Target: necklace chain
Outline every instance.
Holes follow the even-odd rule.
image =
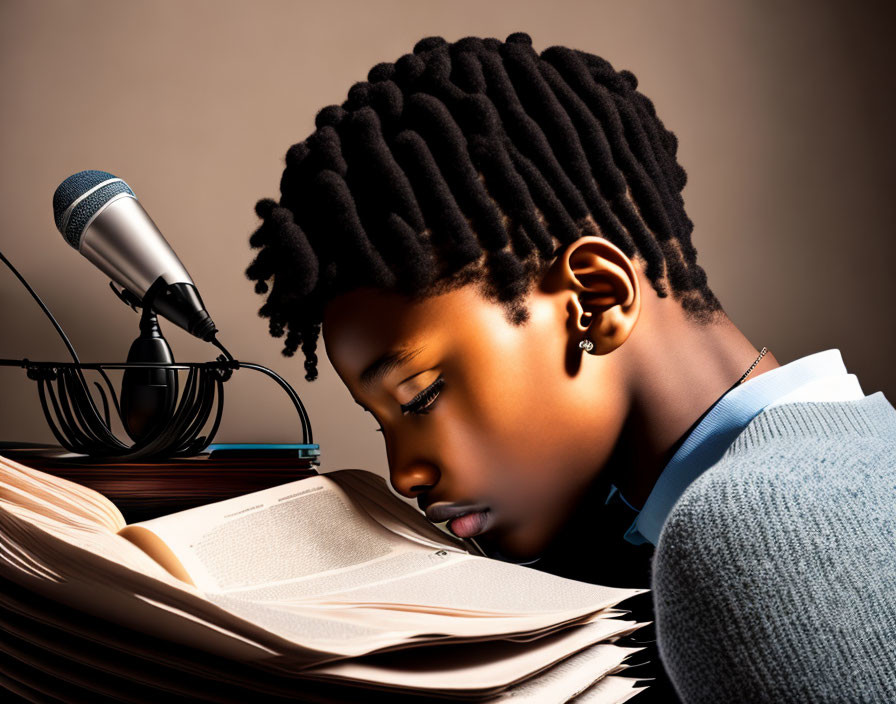
[[[744,382],[744,381],[755,368],[763,357],[768,351],[767,347],[764,346],[760,351],[759,355],[749,368],[742,376],[735,385],[735,386]]]

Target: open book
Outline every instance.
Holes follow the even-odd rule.
[[[613,641],[645,624],[625,620],[616,604],[646,590],[612,588],[570,580],[483,556],[473,543],[447,534],[390,492],[382,477],[359,469],[340,470],[128,526],[112,502],[91,489],[0,457],[0,576],[38,595],[140,633],[214,656],[222,678],[238,678],[236,663],[249,664],[260,674],[249,683],[264,689],[266,674],[275,688],[287,678],[294,694],[332,691],[325,701],[373,701],[372,692],[451,699],[549,702],[582,701],[619,702],[639,692],[635,679],[615,676],[633,649],[613,645]],[[152,654],[154,661],[186,667],[174,650]],[[99,624],[93,640],[103,638]]]

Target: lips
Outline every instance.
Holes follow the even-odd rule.
[[[473,504],[442,502],[436,502],[426,507],[425,516],[433,523],[439,523],[447,521],[447,529],[460,538],[470,538],[487,530],[491,521],[491,513],[488,506],[480,504]]]
[[[459,538],[471,538],[484,532],[488,529],[492,513],[487,510],[485,511],[465,514],[448,522],[447,528]]]

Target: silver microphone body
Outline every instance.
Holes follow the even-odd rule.
[[[110,278],[132,294],[146,308],[150,308],[165,318],[203,340],[212,341],[218,331],[206,310],[193,281],[183,265],[128,185],[121,179],[105,171],[87,170],[73,175],[61,183],[54,194],[53,202],[55,223],[64,239]]]
[[[137,199],[127,194],[118,194],[102,207],[89,222],[81,238],[79,252],[113,280],[142,300],[160,276],[166,284],[183,283],[196,286],[185,268],[148,214]]]

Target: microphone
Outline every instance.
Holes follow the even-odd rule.
[[[138,299],[146,310],[150,308],[176,325],[205,341],[213,341],[218,330],[205,308],[195,284],[176,255],[131,189],[122,179],[104,171],[85,170],[68,177],[57,188],[53,197],[53,207],[56,226],[66,241],[114,281]]]

